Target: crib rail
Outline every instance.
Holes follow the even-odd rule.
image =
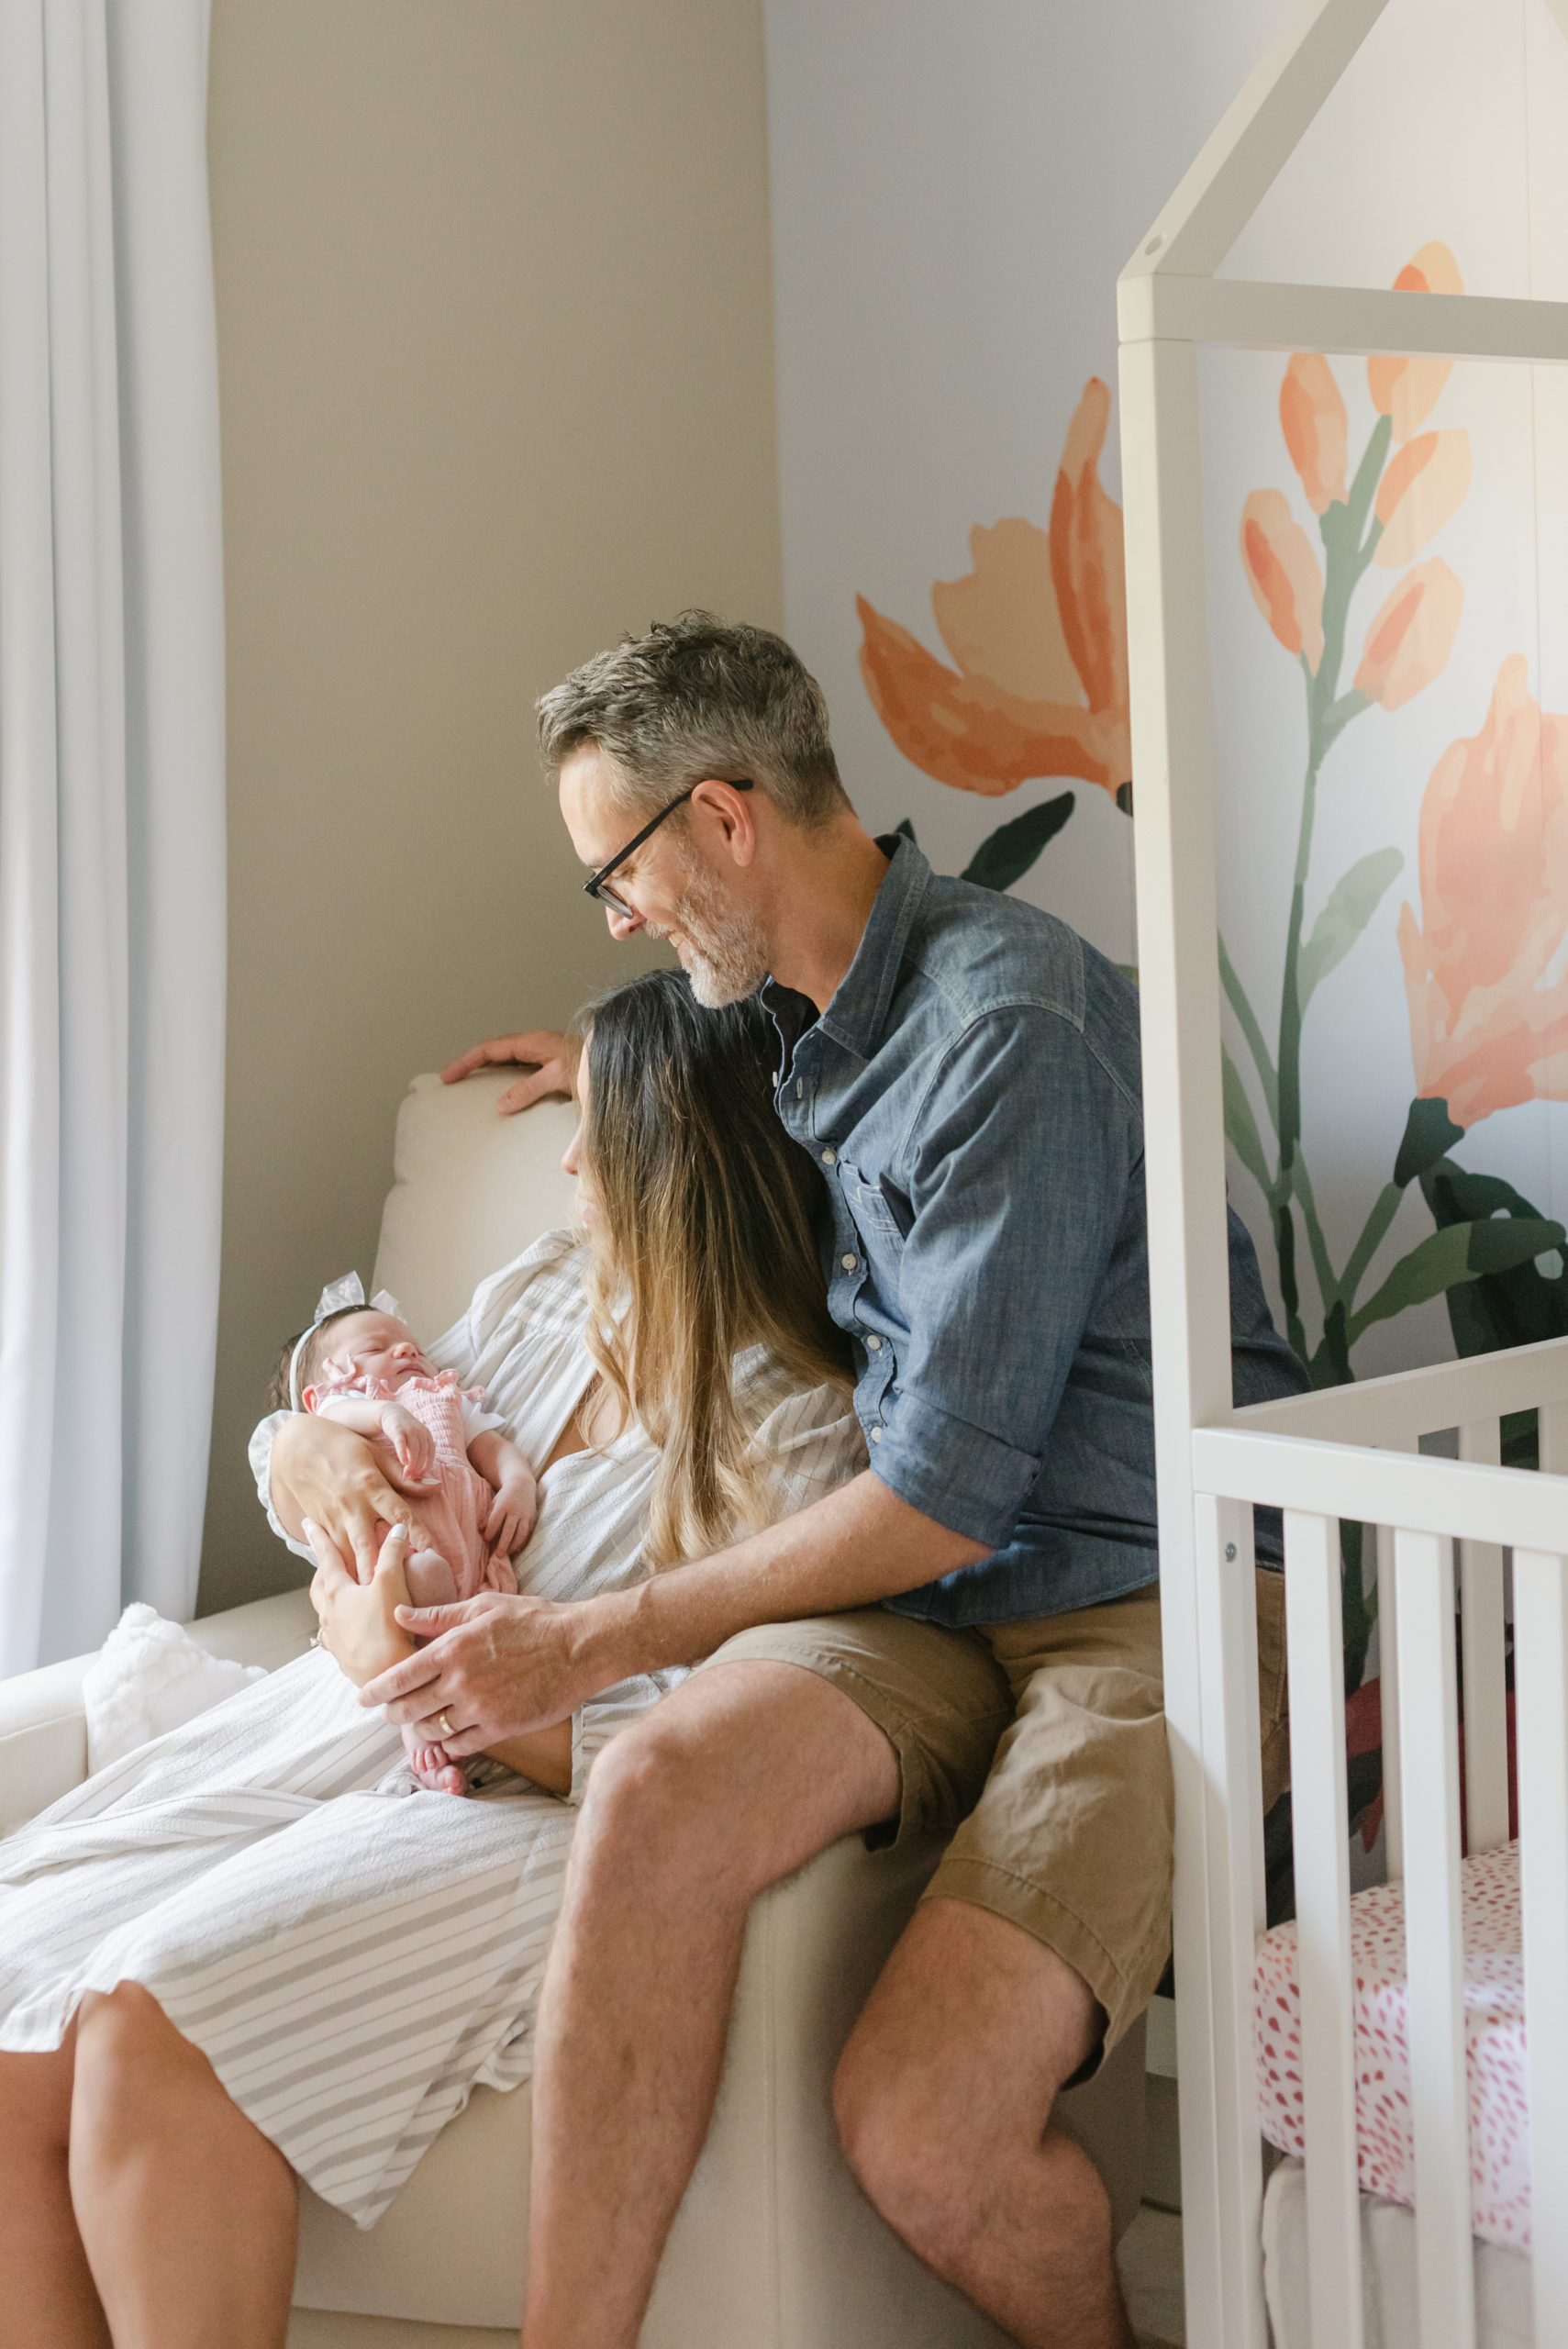
[[[1361,2211],[1357,2164],[1340,1520],[1358,1521],[1376,1533],[1389,1874],[1404,1876],[1420,2349],[1475,2349],[1461,1893],[1462,1767],[1465,1849],[1489,1851],[1507,1838],[1507,1553],[1511,1554],[1537,2349],[1568,2349],[1568,1344],[1553,1344],[1379,1382],[1374,1408],[1362,1412],[1366,1386],[1251,1412],[1192,1434],[1206,1775],[1211,1787],[1207,1898],[1215,2005],[1214,2083],[1219,2185],[1240,2223],[1221,2235],[1221,2290],[1242,2316],[1234,2335],[1262,2344],[1262,2313],[1243,2241],[1257,2203],[1255,2065],[1249,1924],[1262,1913],[1262,1863],[1255,1767],[1250,1791],[1239,1774],[1256,1751],[1255,1710],[1247,1710],[1251,1652],[1250,1502],[1284,1508],[1311,2333],[1314,2349],[1363,2349]],[[1540,1474],[1500,1467],[1499,1416],[1539,1409]],[[1422,1437],[1457,1430],[1457,1459],[1420,1456]]]

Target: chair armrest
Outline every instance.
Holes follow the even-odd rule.
[[[83,1655],[0,1682],[0,1836],[11,1832],[82,1782],[86,1775],[87,1740],[81,1686],[93,1656]]]
[[[10,1833],[82,1782],[87,1775],[87,1737],[82,1689],[93,1655],[83,1654],[0,1682],[0,1836]],[[274,1670],[306,1651],[317,1621],[306,1591],[301,1589],[231,1609],[189,1625],[191,1637],[212,1654]]]

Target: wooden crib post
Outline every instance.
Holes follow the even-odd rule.
[[[1253,1987],[1255,1942],[1265,1919],[1252,1511],[1241,1503],[1195,1495],[1195,1572],[1206,1809],[1207,1909],[1214,1967],[1213,2117],[1222,2295],[1245,2349],[1264,2349],[1267,2338],[1259,2249],[1262,2188]]]
[[[1363,2349],[1363,2312],[1351,1997],[1351,1937],[1340,1542],[1337,1520],[1287,1509],[1284,1516],[1295,1871],[1301,2022],[1311,2341],[1314,2349]]]
[[[1410,2092],[1414,2150],[1418,2315],[1421,2349],[1474,2349],[1474,2309],[1462,1940],[1457,1700],[1452,1543],[1443,1536],[1399,1531],[1396,1536],[1402,1759],[1405,1797],[1405,1919],[1409,2004]]]
[[[1520,1548],[1514,1554],[1515,1651],[1522,1914],[1529,2114],[1531,2223],[1536,2349],[1568,2349],[1568,1998],[1564,1995],[1564,1969],[1568,1950],[1568,1563],[1562,1557]],[[1548,1450],[1543,1409],[1543,1467]]]

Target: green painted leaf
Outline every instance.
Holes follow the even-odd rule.
[[[1240,1161],[1266,1196],[1270,1192],[1271,1183],[1260,1134],[1240,1071],[1228,1050],[1222,1044],[1222,1076],[1225,1130]]]
[[[1394,1182],[1402,1188],[1446,1156],[1446,1152],[1463,1137],[1463,1130],[1450,1119],[1445,1099],[1418,1097],[1412,1101],[1394,1172]],[[1484,1205],[1473,1203],[1462,1216],[1439,1217],[1440,1223],[1472,1219],[1478,1215],[1489,1215],[1495,1207],[1505,1203],[1499,1198]]]
[[[1387,1319],[1479,1276],[1505,1272],[1559,1246],[1567,1236],[1562,1224],[1540,1218],[1529,1219],[1505,1217],[1453,1224],[1427,1237],[1396,1264],[1374,1296],[1351,1319],[1350,1338],[1351,1344],[1375,1321]]]
[[[1457,1352],[1465,1356],[1568,1336],[1568,1273],[1543,1273],[1533,1259],[1450,1289],[1445,1299]],[[1499,1209],[1518,1219],[1539,1219],[1540,1209],[1501,1178],[1471,1172],[1445,1157],[1421,1173],[1421,1188],[1438,1227],[1496,1216]],[[1533,1414],[1529,1415],[1529,1442],[1534,1442]],[[1509,1431],[1505,1421],[1504,1434],[1506,1464]],[[1523,1430],[1516,1432],[1518,1445],[1526,1441]]]
[[[977,885],[1004,892],[1029,870],[1045,846],[1064,826],[1074,811],[1075,796],[1071,790],[1034,808],[994,831],[982,844],[961,877]]]
[[[1298,968],[1298,997],[1303,1011],[1319,982],[1343,960],[1366,927],[1380,901],[1403,867],[1403,853],[1392,847],[1362,857],[1341,878],[1329,896],[1300,954]]]

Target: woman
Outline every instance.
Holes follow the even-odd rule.
[[[464,1801],[412,1787],[396,1730],[359,1706],[355,1687],[409,1647],[394,1619],[406,1542],[396,1528],[362,1588],[318,1527],[324,1635],[330,1643],[89,1781],[0,1848],[0,2281],[17,2336],[71,2349],[105,2343],[275,2349],[284,2341],[295,2241],[295,2176],[370,2225],[477,2081],[513,2087],[530,2073],[532,2021],[582,1782],[607,1736],[662,1692],[651,1679],[607,1691],[575,1718],[497,1752]],[[828,1319],[812,1237],[817,1175],[773,1116],[765,1018],[754,1006],[700,1011],[675,974],[654,974],[604,999],[588,1031],[583,1119],[565,1164],[577,1177],[585,1243],[554,1234],[479,1288],[468,1315],[430,1352],[488,1397],[541,1476],[540,1519],[518,1564],[521,1586],[543,1598],[583,1598],[705,1553],[741,1529],[800,1508],[862,1465],[842,1340]],[[288,1522],[351,1515],[368,1492],[362,1454],[318,1448],[327,1422],[289,1419],[275,1476],[267,1475],[271,1422],[257,1432],[263,1494]]]

